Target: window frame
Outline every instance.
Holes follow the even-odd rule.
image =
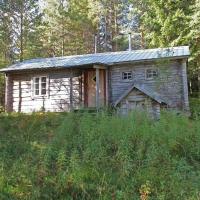
[[[145,72],[145,76],[146,80],[153,80],[159,77],[159,70],[154,68],[148,68],[150,69],[146,69]],[[153,76],[149,77],[148,76],[148,70],[151,70],[151,75]],[[153,74],[155,71],[157,75],[155,77]]]
[[[133,72],[131,71],[124,71],[121,73],[121,77],[123,81],[129,81],[133,80]],[[125,80],[124,76],[126,73],[127,78]],[[131,78],[129,78],[129,75],[131,75]]]
[[[49,79],[47,75],[42,75],[40,76],[34,76],[32,79],[32,96],[33,98],[48,97],[49,95]],[[36,79],[39,79],[39,83],[38,81],[39,86],[37,90],[39,91],[39,94],[36,94],[36,85],[35,87],[36,83]],[[46,83],[46,93],[44,94],[42,94],[42,90],[45,88],[42,88],[42,84],[45,83]],[[44,78],[46,78],[46,82],[42,82],[43,77]]]

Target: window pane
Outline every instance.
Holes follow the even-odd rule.
[[[46,95],[46,88],[42,89],[41,93],[42,95]]]
[[[122,75],[122,79],[125,80],[131,80],[132,78],[132,72],[123,72]]]
[[[157,71],[153,71],[153,76],[156,77],[157,77]]]
[[[46,83],[42,83],[42,89],[44,89],[45,88],[46,90]]]
[[[96,82],[96,75],[95,78],[94,76],[92,80],[95,82]]]
[[[39,84],[39,78],[35,78],[35,83],[38,84]]]
[[[41,80],[42,83],[46,83],[46,77],[42,77]]]
[[[41,95],[46,95],[46,85],[47,87],[46,80],[47,80],[46,77],[41,77]]]
[[[34,86],[35,94],[35,95],[39,95],[39,78],[35,78]]]
[[[148,69],[146,72],[146,76],[148,79],[152,79],[158,77],[158,71],[156,70]]]
[[[39,84],[35,84],[35,89],[38,90],[39,90]]]
[[[128,79],[132,79],[132,74],[130,73],[128,73]]]
[[[35,95],[39,95],[39,90],[35,90]]]

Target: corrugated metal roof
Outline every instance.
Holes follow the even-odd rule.
[[[118,63],[130,62],[134,62],[150,60],[165,58],[182,57],[187,57],[190,55],[189,48],[188,46],[182,46],[180,47],[176,47],[164,48],[154,49],[138,50],[118,52],[99,53],[95,54],[90,54],[70,56],[61,57],[45,58],[41,58],[29,60],[24,61],[20,63],[17,63],[1,70],[0,71],[3,72],[7,72],[23,70],[37,69],[58,68],[70,68],[80,66],[90,65],[95,64],[112,65]]]

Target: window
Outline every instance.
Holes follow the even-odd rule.
[[[34,80],[34,96],[43,96],[47,95],[47,77],[36,77],[32,80]]]
[[[41,95],[46,95],[47,87],[46,89],[47,83],[47,78],[46,77],[42,77],[41,80]]]
[[[154,69],[147,69],[146,72],[146,79],[152,80],[153,79],[158,77],[158,70]]]
[[[123,72],[122,75],[122,79],[125,80],[132,80],[132,72]]]
[[[96,76],[94,76],[92,80],[96,83]]]

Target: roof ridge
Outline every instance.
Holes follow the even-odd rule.
[[[42,58],[44,57],[39,58],[35,58],[27,60],[25,60],[22,62],[21,63],[28,61],[35,60],[44,59],[49,60],[54,59],[58,59],[73,58],[77,57],[92,56],[104,55],[117,54],[123,54],[121,53],[125,54],[136,53],[146,52],[144,51],[149,52],[159,50],[176,49],[184,48],[185,47],[190,47],[188,46],[176,46],[174,47],[161,47],[157,48],[143,49],[139,49],[128,51],[130,50],[124,51],[108,52],[93,53],[92,55],[92,53],[86,54],[82,54],[72,55],[64,56],[48,57]]]

